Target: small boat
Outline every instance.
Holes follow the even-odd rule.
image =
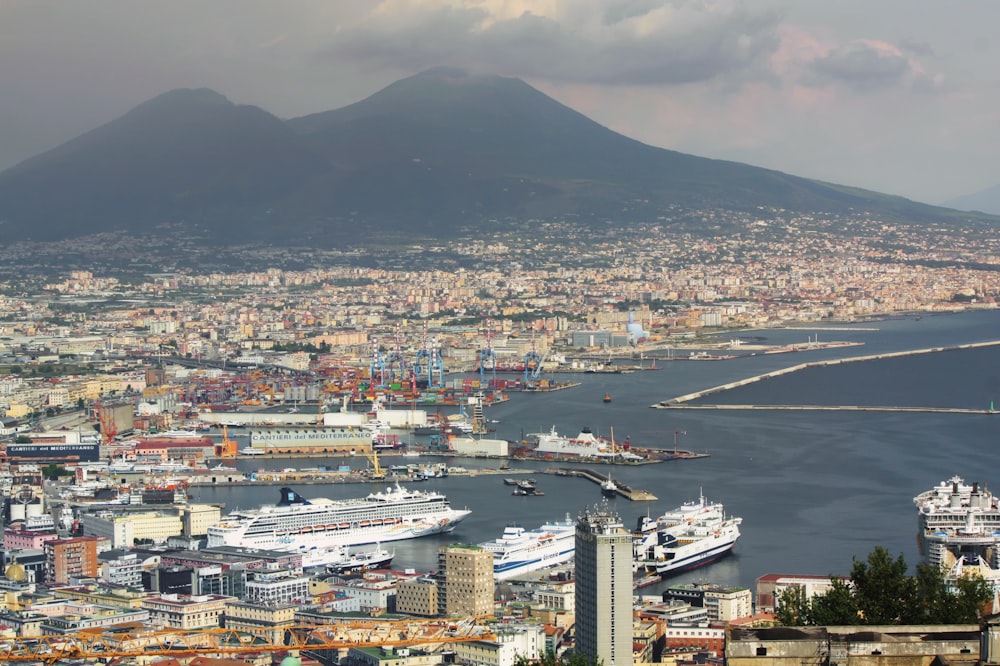
[[[611,498],[617,496],[618,488],[615,482],[614,483],[610,476],[600,483],[601,491],[603,496]]]
[[[603,397],[603,402],[606,403],[610,403],[612,400],[610,393],[606,392]]]
[[[519,482],[517,479],[508,477],[509,478],[504,478],[504,484],[507,485],[511,486],[515,486],[519,484]]]

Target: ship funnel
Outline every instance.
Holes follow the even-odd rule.
[[[298,494],[294,490],[284,487],[280,489],[281,498],[277,506],[289,506],[295,504],[310,504],[310,502]]]

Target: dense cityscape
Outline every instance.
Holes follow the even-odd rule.
[[[379,468],[378,448],[399,450],[398,432],[430,426],[440,451],[507,457],[524,443],[463,439],[456,420],[438,423],[428,409],[503,398],[504,391],[554,388],[539,373],[608,371],[649,354],[686,355],[732,349],[732,335],[761,328],[996,307],[1000,250],[994,235],[979,229],[918,229],[866,219],[796,219],[771,210],[756,217],[705,213],[698,233],[668,225],[585,234],[554,223],[518,228],[505,235],[378,250],[228,249],[218,263],[182,242],[167,256],[121,245],[102,263],[92,257],[109,251],[106,238],[64,246],[11,247],[0,306],[5,509],[3,638],[23,660],[48,661],[48,654],[147,662],[156,654],[205,653],[266,665],[291,651],[304,660],[349,664],[431,664],[449,661],[497,666],[577,649],[614,663],[738,661],[761,655],[759,628],[774,624],[776,599],[789,587],[813,596],[829,591],[832,579],[787,571],[761,578],[754,589],[699,585],[670,586],[662,595],[644,596],[633,566],[638,542],[612,511],[588,510],[562,532],[576,537],[576,571],[563,556],[543,575],[499,576],[490,547],[458,543],[441,548],[436,572],[392,568],[369,537],[317,564],[302,552],[251,544],[246,536],[226,537],[222,507],[187,502],[188,483],[247,480],[231,461],[251,455],[347,454],[358,457],[360,469],[294,470],[260,482],[414,479],[415,467]],[[300,443],[280,449],[264,437],[238,449],[226,427],[294,428]],[[967,626],[934,649],[961,652],[973,633]],[[427,407],[394,419],[386,406],[419,400]],[[590,461],[618,453],[596,442],[590,453],[566,453]],[[646,547],[650,572],[664,556],[654,541]],[[514,371],[516,379],[500,384],[485,369]],[[319,440],[324,428],[343,440]],[[977,488],[964,488],[979,503]]]

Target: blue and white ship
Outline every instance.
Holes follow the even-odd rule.
[[[641,516],[634,542],[634,570],[665,577],[707,565],[729,554],[734,548],[739,537],[742,518],[726,515],[722,504],[708,501],[701,495],[698,501],[687,502],[657,518]]]
[[[528,530],[516,525],[507,526],[500,538],[479,544],[483,549],[490,551],[494,554],[494,572],[496,580],[504,580],[516,577],[539,569],[551,567],[568,562],[573,558],[575,551],[575,524],[567,514],[566,520],[546,523],[535,529]]]

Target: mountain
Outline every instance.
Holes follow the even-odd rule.
[[[381,236],[445,236],[460,227],[499,224],[505,219],[576,218],[582,223],[647,221],[669,210],[720,208],[750,210],[762,206],[832,214],[863,210],[888,218],[938,222],[950,220],[956,212],[859,189],[838,186],[733,162],[707,159],[646,145],[607,129],[515,78],[473,75],[441,67],[396,82],[362,101],[342,108],[283,121],[257,107],[236,105],[212,90],[175,90],[150,100],[108,124],[0,173],[0,227],[8,238],[46,240],[117,230],[134,233],[159,228],[165,233],[191,233],[231,242],[256,241],[334,244]]]
[[[207,89],[171,91],[146,102],[113,121],[0,173],[0,227],[8,237],[49,240],[114,230],[139,232],[161,224],[215,225],[226,228],[290,195],[304,180],[329,168],[328,162],[310,151],[282,120],[255,107],[234,105],[222,95]]]
[[[993,215],[1000,215],[1000,184],[978,192],[953,199],[943,204],[948,207],[964,211],[978,211]]]

